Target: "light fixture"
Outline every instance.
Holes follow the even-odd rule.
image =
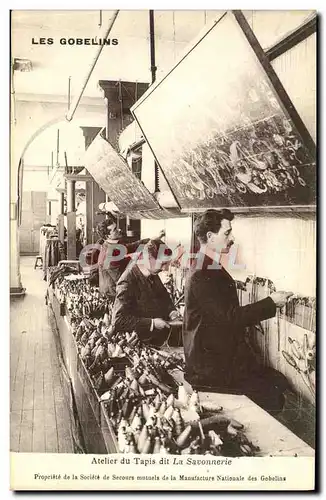
[[[31,61],[27,59],[19,58],[14,58],[13,63],[13,69],[14,71],[29,72],[33,70],[33,66]]]

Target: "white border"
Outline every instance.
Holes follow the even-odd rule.
[[[8,2],[2,2],[0,9],[0,22],[1,42],[0,46],[1,62],[1,95],[2,99],[1,114],[2,118],[1,129],[1,165],[2,169],[1,184],[1,234],[3,243],[1,249],[2,274],[1,279],[1,293],[2,325],[1,360],[0,364],[2,387],[0,438],[1,448],[1,468],[0,485],[1,499],[11,497],[12,493],[8,490],[9,480],[9,401],[8,394],[9,386],[8,382],[9,366],[9,264],[9,246],[7,238],[9,237],[9,170],[8,166],[9,152],[9,69],[9,9],[45,9],[44,0],[35,0],[31,2],[14,1]],[[191,1],[184,3],[169,0],[161,1],[143,1],[137,2],[137,9],[176,10],[185,10],[205,9],[219,10],[235,8],[246,9],[253,9],[280,10],[300,10],[315,8],[323,18],[325,7],[325,2],[320,0],[313,2],[298,0],[294,2],[275,0],[271,2],[240,2],[231,2],[220,4],[214,0],[197,2]],[[117,8],[135,10],[135,3],[130,0],[115,2],[102,1],[95,4],[83,0],[75,1],[58,0],[46,3],[46,9],[93,10],[99,9],[112,10]],[[320,353],[319,372],[321,398],[319,419],[320,423],[321,453],[325,450],[325,432],[321,433],[324,420],[325,387],[323,383],[323,362],[326,358],[325,349],[326,342],[324,340],[322,353]],[[325,186],[324,177],[321,177],[319,205],[320,230],[324,229],[325,216],[323,199]],[[319,239],[320,265],[320,292],[322,292],[325,276],[322,266],[324,242],[321,233]],[[319,326],[320,344],[324,333],[322,311],[326,311],[325,296],[320,294],[319,308],[321,322]],[[320,32],[320,45],[319,50],[322,54],[319,63],[323,67],[325,49],[324,44],[325,37]],[[324,101],[320,98],[320,122],[325,117]],[[324,82],[324,68],[321,66],[319,84],[321,89]],[[320,136],[320,147],[326,144],[324,128]],[[320,155],[320,171],[325,167],[321,150]],[[94,494],[84,494],[82,498],[93,498]],[[321,473],[320,481],[322,489],[324,482]],[[111,498],[122,496],[115,494],[109,494]],[[324,463],[320,463],[320,471],[322,472]],[[219,492],[219,498],[227,497]],[[29,497],[37,496],[32,493]],[[37,494],[38,498],[43,495]]]

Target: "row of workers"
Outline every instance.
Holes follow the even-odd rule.
[[[185,305],[182,319],[159,275],[172,257],[172,252],[162,240],[164,231],[155,237],[130,243],[125,238],[112,217],[102,222],[98,228],[99,240],[95,248],[87,256],[87,262],[92,265],[92,281],[102,292],[111,296],[114,301],[113,312],[113,328],[117,331],[136,331],[142,341],[160,347],[171,333],[171,321],[182,320],[182,342],[186,362],[185,379],[196,390],[224,393],[244,394],[271,413],[276,413],[282,410],[284,403],[284,392],[289,387],[286,379],[280,372],[264,366],[256,358],[246,340],[246,328],[276,315],[277,308],[283,307],[291,292],[275,292],[262,300],[240,307],[235,282],[220,262],[221,257],[229,251],[234,241],[232,233],[232,222],[234,215],[228,210],[209,210],[196,218],[194,228],[200,247],[196,257],[187,273],[185,288]]]

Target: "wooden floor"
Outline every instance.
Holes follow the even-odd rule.
[[[55,341],[49,321],[45,298],[46,286],[41,269],[33,269],[35,257],[21,257],[21,272],[23,285],[26,289],[25,297],[12,299],[10,307],[10,321],[11,325],[10,340],[10,404],[11,408],[10,427],[10,451],[34,452],[73,453],[73,446],[69,423],[69,414],[60,378],[59,363]]]

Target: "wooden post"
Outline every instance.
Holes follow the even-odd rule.
[[[59,239],[63,245],[64,243],[64,216],[63,214],[59,214],[57,218],[58,224],[58,235]]]
[[[86,238],[87,244],[89,244],[93,243],[93,196],[92,187],[93,181],[87,181],[86,184]]]
[[[76,181],[71,180],[67,180],[67,213],[76,211],[75,210],[75,183]]]
[[[65,194],[66,193],[62,192],[60,194],[60,213],[57,218],[58,224],[58,235],[60,240],[63,245],[64,243],[64,200]]]
[[[96,226],[99,222],[103,220],[103,216],[101,215],[96,215],[97,210],[98,211],[100,203],[101,203],[105,202],[105,194],[104,192],[96,182],[93,182],[92,185],[93,216],[92,223],[93,231],[92,236],[93,234],[93,239],[92,243],[95,243],[98,237],[95,231]]]
[[[75,260],[76,258],[76,213],[75,211],[73,212],[68,212],[67,215],[67,256],[68,260]]]
[[[64,214],[64,203],[65,195],[63,191],[61,194],[60,192],[60,214]]]
[[[65,150],[64,154],[65,162],[65,173],[67,174],[71,173],[69,169],[68,161],[67,158],[67,154]]]

